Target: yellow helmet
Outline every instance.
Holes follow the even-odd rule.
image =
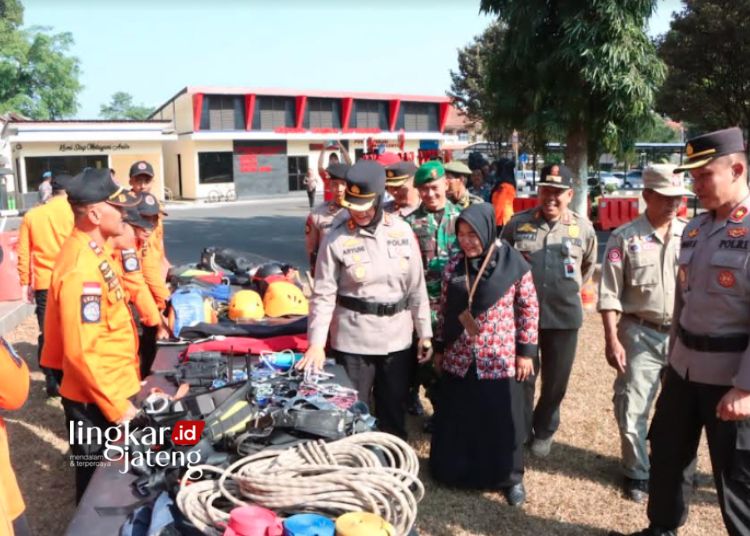
[[[289,315],[307,315],[309,312],[309,304],[302,292],[296,285],[287,281],[278,280],[270,283],[264,295],[263,302],[267,316],[272,317],[279,317]]]
[[[240,290],[231,297],[228,309],[228,315],[230,319],[235,321],[244,319],[261,320],[264,316],[264,306],[259,294],[251,290]]]

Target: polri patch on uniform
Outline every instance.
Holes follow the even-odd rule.
[[[728,270],[723,270],[718,273],[717,280],[719,285],[725,288],[730,288],[734,287],[736,283],[736,279],[732,271]]]
[[[126,273],[131,273],[139,270],[140,268],[139,262],[136,253],[135,249],[128,249],[126,250],[122,250],[122,254],[123,268]]]
[[[733,223],[739,223],[745,218],[748,213],[748,208],[744,206],[739,206],[734,210],[730,216],[729,221]]]
[[[748,233],[748,229],[743,227],[738,227],[734,228],[727,228],[727,236],[734,238],[738,238],[745,237]]]
[[[101,318],[101,295],[89,295],[83,294],[81,297],[81,318],[83,323],[98,323]]]
[[[618,247],[614,247],[609,250],[607,256],[607,260],[613,263],[617,263],[621,262],[622,258],[622,250]]]

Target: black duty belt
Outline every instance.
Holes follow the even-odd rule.
[[[635,315],[631,314],[625,315],[633,322],[647,327],[653,330],[660,332],[665,333],[669,332],[671,328],[671,324],[658,324],[641,318]]]
[[[358,298],[349,296],[337,295],[337,304],[347,309],[363,314],[370,314],[378,316],[392,316],[406,309],[408,301],[406,297],[398,302],[392,303],[383,303],[371,302]]]
[[[686,330],[680,325],[678,325],[678,335],[684,346],[692,350],[701,352],[734,353],[745,351],[750,340],[749,334],[735,334],[719,336],[696,335]]]

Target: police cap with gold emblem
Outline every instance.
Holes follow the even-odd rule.
[[[412,161],[399,161],[385,167],[386,178],[386,187],[401,187],[409,178],[414,176],[417,170],[417,166]]]
[[[326,168],[326,171],[330,178],[334,180],[346,180],[347,171],[349,170],[351,166],[341,163],[333,163]]]
[[[543,186],[561,189],[570,189],[573,185],[573,173],[567,166],[560,164],[552,164],[542,168],[538,184],[539,188]]]
[[[472,176],[472,171],[468,166],[462,162],[458,161],[452,161],[444,165],[445,172],[450,175],[458,177],[459,176]]]
[[[368,160],[358,160],[348,171],[346,175],[347,184],[344,197],[341,203],[342,207],[357,211],[365,211],[371,208],[380,196],[384,193],[385,185],[385,169],[381,165],[374,161]]]
[[[420,186],[445,177],[445,170],[442,164],[436,160],[426,162],[420,166],[416,173],[414,182],[415,186]]]
[[[690,139],[685,146],[685,151],[686,161],[674,171],[679,172],[698,168],[706,165],[716,158],[731,154],[745,152],[744,143],[742,133],[740,129],[736,127],[720,130],[712,132]]]
[[[69,203],[76,205],[85,205],[103,202],[122,207],[136,206],[139,200],[113,180],[109,169],[104,168],[100,169],[88,167],[72,178],[66,188]]]

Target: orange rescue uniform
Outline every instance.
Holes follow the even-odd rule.
[[[161,227],[160,223],[140,249],[141,261],[141,270],[145,281],[153,296],[160,311],[164,311],[171,294],[166,282],[164,268],[165,259],[163,251],[163,243],[156,231]]]
[[[25,506],[11,463],[6,426],[4,420],[0,416],[0,534],[13,534],[12,522],[24,512]],[[2,339],[0,343],[0,409],[7,410],[17,410],[24,404],[27,398],[29,389],[29,372],[25,361],[16,355],[10,346]]]
[[[510,220],[514,213],[513,206],[513,201],[516,196],[516,190],[512,184],[506,182],[497,186],[491,196],[491,201],[495,210],[496,218],[496,226],[504,226]]]
[[[27,212],[22,221],[19,231],[18,254],[18,271],[21,285],[33,285],[34,290],[45,290],[49,288],[52,271],[57,257],[65,241],[72,232],[74,221],[72,210],[65,196],[55,196],[48,203],[34,208]]]
[[[135,327],[127,302],[127,297],[120,280],[111,265],[112,253],[108,246],[99,246],[83,231],[75,228],[62,249],[52,275],[45,322],[46,341],[42,354],[42,366],[63,370],[63,377],[60,393],[64,398],[83,403],[95,403],[109,421],[116,422],[124,415],[129,406],[128,398],[136,394],[140,388],[138,368],[138,341]]]
[[[118,274],[121,278],[129,300],[136,307],[141,323],[146,326],[158,326],[161,322],[161,313],[151,292],[144,278],[142,271],[143,260],[140,248],[114,249],[113,254],[113,264]]]

